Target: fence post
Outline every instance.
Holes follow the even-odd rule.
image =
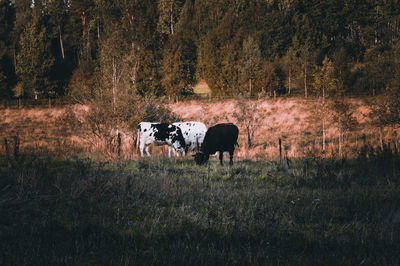
[[[14,137],[14,155],[15,159],[18,159],[19,155],[20,142],[19,137],[20,136],[16,135]]]
[[[280,164],[282,160],[282,142],[280,137],[279,139],[279,148],[280,160]]]
[[[119,131],[117,136],[118,138],[118,157],[120,160],[121,150],[121,135]]]
[[[9,151],[9,147],[7,138],[4,138],[4,144],[7,158],[10,154]]]

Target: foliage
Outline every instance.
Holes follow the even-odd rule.
[[[47,96],[52,94],[54,89],[54,84],[49,75],[52,71],[54,63],[54,58],[50,52],[46,29],[43,25],[43,22],[38,10],[34,10],[32,20],[27,24],[20,37],[19,44],[20,53],[18,54],[16,59],[17,63],[16,71],[21,81],[25,96],[31,97],[36,94],[43,94]]]
[[[243,47],[241,63],[239,67],[239,71],[241,75],[241,79],[243,80],[243,87],[246,87],[246,83],[248,84],[246,92],[251,96],[253,91],[253,83],[256,77],[260,75],[258,74],[261,64],[261,53],[258,45],[256,41],[250,36],[243,42]]]
[[[316,67],[321,66],[325,57],[332,58],[339,89],[346,93],[378,94],[398,84],[398,55],[400,35],[398,1],[313,1],[305,3],[297,0],[256,1],[242,0],[233,1],[165,0],[152,1],[98,0],[69,1],[27,0],[12,1],[5,0],[0,3],[0,62],[0,98],[11,97],[11,89],[18,83],[23,84],[26,98],[32,97],[35,90],[46,95],[65,96],[83,65],[90,65],[94,71],[89,72],[89,80],[99,80],[104,77],[105,58],[107,54],[119,65],[122,80],[129,81],[133,89],[142,95],[177,96],[186,94],[197,80],[206,80],[215,95],[235,95],[241,92],[271,92],[312,95],[312,81]]]
[[[334,93],[338,86],[337,85],[337,79],[334,74],[334,68],[333,63],[328,59],[330,58],[325,57],[323,61],[321,66],[317,68],[314,74],[314,88],[318,91],[317,94],[321,96],[322,96],[324,102],[329,95],[329,94]]]

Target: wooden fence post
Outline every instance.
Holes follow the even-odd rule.
[[[9,155],[10,155],[8,142],[7,138],[4,138],[4,144],[7,158]]]
[[[19,137],[20,136],[16,135],[14,137],[14,155],[15,159],[18,159],[19,158],[19,154],[20,142]]]
[[[119,131],[117,136],[118,138],[118,156],[120,160],[121,150],[121,135]]]

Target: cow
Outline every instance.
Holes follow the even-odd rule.
[[[169,145],[168,156],[171,157],[171,151],[170,147],[172,146],[176,152],[178,157],[180,153],[178,151],[185,149],[185,141],[182,134],[180,128],[174,125],[166,123],[142,122],[138,124],[137,141],[137,147],[139,147],[141,157],[145,156],[144,155],[144,151],[146,152],[147,156],[151,156],[149,152],[149,145],[153,144],[158,146],[161,145]]]
[[[222,124],[218,124],[209,128],[206,133],[203,143],[200,150],[197,154],[193,155],[195,157],[195,161],[197,165],[206,165],[209,159],[209,155],[219,152],[219,156],[220,164],[223,165],[223,152],[229,152],[230,158],[230,165],[234,164],[233,163],[233,157],[235,146],[238,145],[237,141],[239,133],[238,127],[231,123],[226,123]]]
[[[207,129],[207,128],[203,123],[194,121],[188,121],[186,122],[176,122],[172,124],[176,126],[177,126],[181,129],[183,136],[185,140],[186,147],[191,147],[191,155],[195,149],[200,150],[200,148],[203,142]]]

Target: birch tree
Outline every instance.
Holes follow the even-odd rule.
[[[179,0],[158,0],[157,4],[159,12],[158,27],[159,32],[163,34],[169,34],[173,35],[175,32],[175,27],[178,22],[179,17],[182,6],[184,2],[185,1]]]
[[[333,63],[326,56],[321,67],[317,68],[314,74],[314,87],[321,96],[321,107],[320,111],[322,123],[322,141],[323,151],[325,151],[326,145],[326,97],[328,92],[335,90],[336,86],[337,80],[334,76],[334,70]]]

